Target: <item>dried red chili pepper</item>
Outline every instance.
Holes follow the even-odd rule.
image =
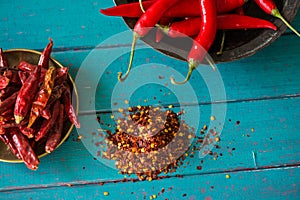
[[[282,16],[275,3],[273,0],[254,0],[259,7],[266,13],[278,18],[288,27],[299,37],[300,37],[300,33],[292,27],[288,21]]]
[[[58,117],[57,122],[54,126],[50,133],[49,134],[45,147],[45,151],[48,153],[49,153],[53,152],[59,143],[61,139],[62,132],[64,123],[64,105],[62,104],[60,104],[59,112],[59,116]]]
[[[31,73],[22,86],[18,94],[15,105],[14,114],[17,125],[18,124],[22,121],[29,111],[31,107],[33,101],[38,90],[39,86],[39,82],[41,70],[40,66],[36,67],[33,73]]]
[[[200,14],[199,9],[200,9],[198,0],[183,0],[170,7],[163,13],[163,17],[171,18],[194,17],[199,17]],[[117,16],[135,18],[139,18],[143,13],[138,2],[133,2],[135,3],[130,3],[124,4],[104,9],[100,9],[101,13],[108,16]],[[248,0],[217,0],[217,14],[221,14],[230,12],[239,7],[244,5]],[[144,1],[142,4],[145,10],[148,10],[155,1]]]
[[[46,68],[47,70],[49,66],[50,56],[52,51],[53,43],[52,38],[49,38],[49,42],[48,44],[43,51],[39,60],[38,65],[42,67],[40,68]]]
[[[21,61],[18,66],[18,69],[26,72],[30,72],[34,71],[34,70],[36,67],[36,65],[33,65],[25,61]]]
[[[42,139],[43,138],[47,137],[47,135],[52,127],[53,127],[56,122],[57,118],[59,114],[60,102],[58,101],[56,101],[54,105],[53,105],[51,117],[49,120],[44,120],[39,130],[36,134],[35,137],[35,141],[38,141]]]
[[[37,169],[40,162],[36,154],[32,148],[30,144],[28,139],[22,134],[18,128],[11,128],[9,132],[8,132],[10,136],[11,136],[14,143],[14,145],[18,151],[19,154],[21,158],[29,169],[35,170]]]
[[[8,63],[3,51],[1,47],[0,49],[0,67],[8,67]]]
[[[32,125],[35,121],[40,115],[42,111],[46,106],[47,103],[51,95],[54,84],[54,79],[56,75],[56,71],[55,67],[51,66],[52,67],[49,67],[46,73],[45,78],[43,84],[40,88],[32,104],[31,110],[29,118],[29,122],[28,127],[31,127]]]
[[[29,75],[27,72],[22,71],[18,71],[19,78],[22,84],[24,84]]]
[[[23,71],[26,72],[32,73],[37,66],[38,65],[33,65],[25,61],[21,61],[18,66],[18,69]],[[47,69],[45,68],[41,68],[40,83],[42,83],[44,79],[45,75],[47,71]]]
[[[20,87],[18,86],[13,85],[9,85],[5,88],[0,90],[0,98],[2,101],[9,97],[10,96],[17,91],[19,91]]]
[[[266,20],[248,16],[244,15],[234,14],[223,14],[225,15],[221,15],[217,16],[217,29],[220,30],[244,29],[249,29],[256,28],[254,29],[263,28],[268,28],[273,30],[277,30],[277,27],[271,22]],[[173,23],[168,27],[163,27],[159,28],[161,29],[169,36],[173,38],[178,37],[187,37],[187,36],[191,37],[197,35],[200,31],[201,22],[201,18],[199,17],[197,18],[190,18],[185,20],[179,21]]]
[[[29,138],[33,138],[34,136],[35,130],[32,128],[26,126],[28,125],[21,125],[20,124],[19,129],[23,135],[27,136]]]
[[[0,135],[0,139],[7,145],[8,145],[8,146],[13,154],[19,159],[21,159],[21,157],[15,145],[14,146],[14,142],[9,134],[3,134],[5,135]]]
[[[68,68],[66,67],[62,67],[64,68],[57,68],[56,70],[55,85],[56,87],[56,85],[60,85],[64,83],[67,80],[68,76]]]
[[[0,75],[0,89],[2,89],[6,88],[10,81],[10,79],[5,76]]]
[[[70,88],[67,84],[66,88],[62,94],[62,99],[64,103],[65,109],[66,114],[70,121],[72,123],[77,127],[75,128],[80,128],[80,124],[78,120],[74,109],[72,104],[71,97],[71,93]]]
[[[0,103],[0,113],[4,113],[6,111],[10,110],[15,104],[17,97],[19,93],[18,91],[14,93],[9,97],[5,99],[5,100]]]
[[[18,74],[18,71],[14,69],[8,69],[4,72],[4,76],[8,78],[10,81],[10,83],[12,83],[16,85],[20,85],[21,83],[21,81]]]
[[[55,101],[59,99],[66,88],[66,84],[61,84],[63,85],[56,85],[53,89],[50,97],[45,108],[44,109],[41,114],[41,116],[45,118],[46,119],[50,119],[51,115],[51,111],[50,111],[52,106],[55,102]]]
[[[2,135],[6,133],[6,129],[1,126],[0,127],[0,135]]]
[[[140,16],[134,27],[133,39],[131,51],[130,59],[128,67],[126,74],[122,78],[122,72],[119,72],[118,77],[119,81],[124,81],[127,77],[128,76],[132,66],[132,63],[134,55],[134,51],[138,38],[145,36],[159,21],[163,15],[163,14],[167,9],[176,4],[180,0],[158,0],[160,1],[155,1],[147,10],[147,11]]]
[[[189,79],[193,71],[202,61],[205,57],[215,38],[216,33],[217,29],[217,19],[216,4],[216,0],[199,0],[200,5],[201,27],[201,28],[198,35],[197,36],[194,40],[192,47],[188,55],[187,62],[188,60],[189,69],[188,73],[184,81],[180,82],[176,82],[174,78],[175,77],[171,77],[171,82],[174,84],[182,84],[186,83]]]

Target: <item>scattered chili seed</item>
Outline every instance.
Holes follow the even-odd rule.
[[[211,116],[210,119],[212,121],[216,120],[215,119],[215,116]]]
[[[226,179],[228,179],[230,178],[230,175],[226,174],[225,178],[226,176]]]
[[[102,194],[104,194],[104,196],[108,196],[109,194],[110,193],[106,191]]]

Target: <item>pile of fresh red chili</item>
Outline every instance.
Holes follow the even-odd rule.
[[[36,149],[43,147],[45,152],[49,153],[53,151],[61,141],[64,127],[66,120],[68,120],[78,128],[80,125],[74,109],[72,105],[71,90],[68,78],[68,68],[56,68],[53,66],[49,66],[50,56],[53,44],[52,39],[50,41],[42,53],[38,63],[29,63],[25,61],[21,61],[18,66],[9,66],[4,53],[0,47],[0,138],[4,143],[8,145],[13,154],[24,162],[29,169],[36,170],[40,161],[37,154]]]
[[[193,38],[193,44],[186,59],[189,65],[189,72],[186,78],[183,82],[176,82],[172,79],[172,83],[178,84],[187,82],[190,77],[193,70],[202,62],[213,43],[214,42],[217,30],[249,29],[258,28],[264,28],[276,31],[277,27],[269,21],[254,17],[245,15],[243,8],[244,4],[249,0],[143,0],[138,2],[123,4],[109,8],[99,10],[102,14],[110,16],[118,16],[138,19],[133,29],[134,37],[130,61],[127,72],[122,79],[122,73],[119,74],[119,80],[124,80],[128,75],[131,68],[135,45],[137,39],[145,36],[154,26],[158,27],[156,40],[159,42],[163,34],[173,38],[180,37],[189,37]],[[282,17],[273,0],[253,0],[264,12],[280,19],[293,31],[300,37],[300,34]]]

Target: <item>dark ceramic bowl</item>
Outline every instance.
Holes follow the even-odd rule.
[[[265,13],[264,13],[252,0],[245,4],[244,9],[246,15],[252,16],[268,20],[274,23],[278,27],[277,31],[265,29],[232,30],[226,32],[226,36],[223,53],[221,55],[217,55],[221,45],[222,36],[222,32],[218,30],[214,43],[210,49],[209,53],[216,63],[223,62],[227,62],[236,60],[253,55],[258,51],[268,46],[277,39],[285,32],[287,28],[280,19],[278,19]],[[159,43],[155,43],[155,31],[153,30],[146,36],[142,38],[144,42],[161,52],[175,58],[185,60],[192,44],[192,39],[179,38],[173,39],[165,36]],[[290,22],[295,18],[300,5],[300,0],[275,0],[276,5],[283,16]],[[129,28],[133,29],[137,19],[133,18],[123,18]],[[116,5],[134,2],[138,2],[138,0],[114,0]],[[166,51],[166,49],[176,49],[176,54],[171,51]]]

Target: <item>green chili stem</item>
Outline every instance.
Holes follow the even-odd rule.
[[[139,37],[135,32],[133,35],[133,40],[131,48],[130,58],[128,68],[125,75],[122,78],[123,73],[121,72],[118,73],[118,80],[123,82],[128,76],[130,72],[132,65],[133,60],[135,51],[135,47],[138,39]]]
[[[292,27],[289,23],[280,13],[278,9],[273,9],[271,14],[273,14],[271,15],[278,18],[291,30],[299,37],[300,37],[300,33]]]

